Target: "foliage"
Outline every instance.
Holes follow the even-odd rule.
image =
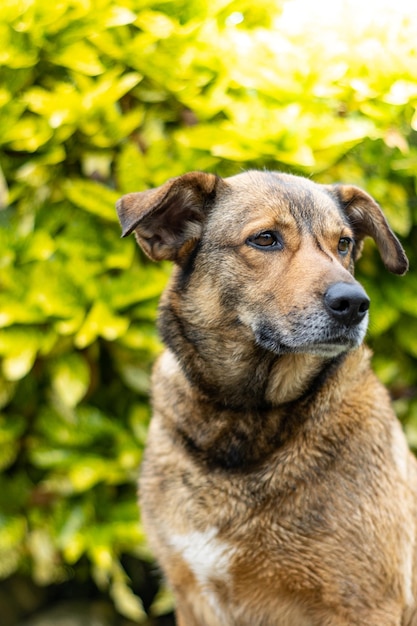
[[[140,597],[132,592],[121,557],[148,558],[136,507],[135,484],[149,416],[147,396],[149,369],[160,348],[154,325],[156,302],[169,274],[169,267],[149,265],[135,247],[133,239],[121,240],[113,203],[123,193],[161,184],[169,177],[196,168],[228,175],[253,166],[295,171],[328,183],[341,180],[362,185],[380,202],[406,246],[413,267],[406,280],[386,275],[373,246],[367,246],[359,271],[373,302],[369,340],[378,354],[374,361],[379,374],[390,387],[412,443],[417,445],[417,302],[416,275],[417,213],[416,192],[417,138],[417,17],[383,5],[377,15],[348,9],[353,3],[335,3],[332,10],[306,0],[239,2],[232,0],[63,0],[56,4],[41,0],[3,0],[0,7],[0,104],[0,205],[0,442],[0,576],[7,577],[17,570],[30,573],[40,585],[84,575],[86,561],[97,584],[110,590],[119,610],[139,621],[145,616]]]

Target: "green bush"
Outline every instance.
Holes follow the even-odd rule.
[[[5,578],[20,570],[42,585],[86,575],[111,593],[119,611],[139,621],[145,617],[138,587],[133,592],[121,558],[149,559],[137,514],[135,485],[150,413],[147,398],[149,369],[160,348],[154,325],[157,300],[171,268],[147,263],[131,239],[122,240],[113,204],[122,193],[151,187],[188,170],[202,169],[228,175],[250,167],[282,169],[313,176],[321,182],[345,181],[363,186],[379,201],[406,247],[413,267],[405,280],[390,276],[382,268],[374,247],[369,243],[358,271],[373,301],[369,339],[376,352],[375,367],[391,391],[412,445],[417,445],[417,294],[416,283],[417,210],[416,193],[417,138],[417,16],[391,12],[388,6],[376,17],[364,11],[344,13],[344,2],[324,16],[309,2],[169,0],[64,0],[55,4],[45,0],[4,0],[0,7],[0,172],[0,526],[0,576]],[[161,596],[152,610],[163,609]]]

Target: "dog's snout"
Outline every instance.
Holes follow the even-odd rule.
[[[324,302],[327,310],[335,320],[347,325],[355,325],[360,323],[365,316],[369,308],[370,302],[369,298],[363,288],[358,284],[354,284],[343,282],[338,282],[331,285],[326,292],[324,298]]]

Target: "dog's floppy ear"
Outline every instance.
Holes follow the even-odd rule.
[[[218,183],[221,179],[213,174],[201,172],[191,172],[172,179],[159,187],[142,192],[131,193],[124,196],[117,202],[117,212],[122,228],[122,237],[134,232],[138,243],[149,257],[154,260],[172,260],[181,263],[194,248],[201,235],[203,222],[210,206],[214,200]]]
[[[360,242],[367,236],[373,238],[376,243],[385,267],[393,273],[403,275],[408,269],[408,259],[399,241],[392,231],[380,207],[370,195],[358,187],[349,185],[332,185],[331,189],[336,195],[353,229],[356,239]]]

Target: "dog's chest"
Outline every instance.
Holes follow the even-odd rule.
[[[310,626],[311,622],[297,604],[281,596],[273,581],[273,570],[265,558],[262,564],[254,559],[252,549],[242,550],[239,546],[222,538],[216,527],[210,527],[204,531],[191,531],[186,534],[171,534],[169,541],[171,549],[180,557],[193,574],[196,584],[190,594],[194,609],[202,622],[210,626],[221,626],[238,623],[242,626],[253,626],[262,622],[262,626],[293,626],[294,622],[299,626]],[[274,589],[272,596],[267,592]]]

